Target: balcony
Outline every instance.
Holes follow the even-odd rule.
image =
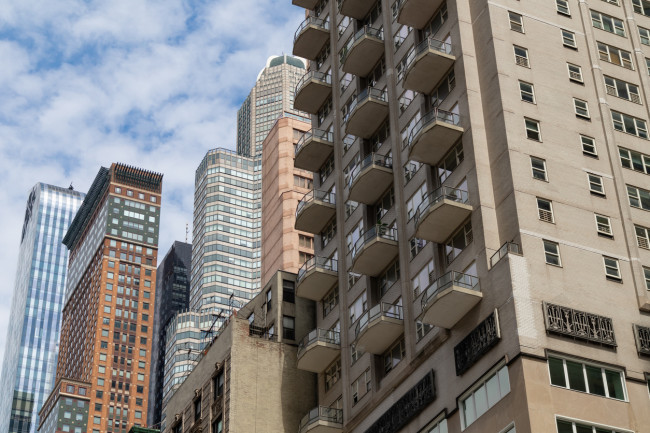
[[[437,164],[449,151],[452,147],[461,137],[464,131],[460,124],[460,118],[458,114],[438,109],[435,109],[425,115],[417,122],[408,138],[407,144],[409,147],[409,159],[431,165]]]
[[[348,108],[348,113],[343,119],[346,124],[346,133],[364,138],[370,138],[383,122],[388,115],[388,109],[387,94],[385,90],[381,90],[370,87],[361,92],[352,102]]]
[[[397,257],[398,253],[397,230],[380,225],[376,225],[366,232],[357,240],[352,249],[352,266],[351,271],[357,273],[372,276],[377,276]]]
[[[386,190],[392,185],[393,181],[392,158],[388,158],[374,153],[367,156],[363,161],[353,168],[349,175],[348,188],[349,186],[348,200],[350,200],[369,205],[376,203]]]
[[[404,331],[402,306],[385,303],[382,303],[372,308],[361,316],[358,321],[355,330],[356,347],[360,348],[367,352],[377,355],[383,354],[390,346]]]
[[[293,55],[303,57],[314,61],[322,49],[324,44],[329,41],[330,33],[329,26],[329,22],[315,17],[310,16],[303,21],[295,33],[294,38]]]
[[[350,17],[360,20],[365,17],[376,2],[375,0],[339,0],[339,12],[344,15]]]
[[[318,129],[314,129],[305,133],[296,144],[294,164],[294,167],[314,172],[317,172],[327,160],[333,151],[333,133]]]
[[[404,88],[427,94],[431,93],[453,65],[456,59],[452,54],[452,49],[451,44],[429,37],[417,45],[407,59],[403,83]]]
[[[294,103],[294,109],[308,112],[315,115],[323,104],[331,94],[331,76],[317,71],[312,71],[305,74],[298,83],[296,87]]]
[[[297,354],[297,368],[303,370],[315,373],[321,373],[333,362],[339,357],[341,352],[340,333],[332,330],[319,329],[315,329],[305,336],[299,344]]]
[[[424,291],[422,298],[422,311],[421,320],[425,323],[444,328],[450,329],[468,313],[473,307],[479,303],[482,297],[478,278],[470,275],[460,273],[452,270],[433,282],[430,274],[431,285]]]
[[[373,69],[384,53],[384,45],[383,30],[365,26],[356,32],[339,53],[341,63],[343,71],[352,74],[363,77],[367,76]]]
[[[335,194],[329,192],[317,190],[312,190],[306,194],[300,201],[297,206],[296,212],[295,227],[296,230],[317,234],[321,232],[326,225],[334,216],[336,212],[335,201]]]
[[[339,433],[343,431],[343,411],[341,409],[320,406],[313,409],[301,419],[299,426],[299,433]]]
[[[292,0],[292,4],[299,7],[302,7],[309,10],[313,10],[320,0]]]
[[[418,206],[414,218],[416,230],[416,237],[435,242],[440,244],[445,242],[455,231],[461,223],[469,217],[472,211],[472,206],[468,204],[468,194],[466,191],[449,187],[440,187],[425,197],[422,203]]]
[[[304,263],[298,272],[296,283],[296,294],[297,296],[315,301],[321,301],[326,294],[335,286],[338,281],[338,265],[337,260],[329,258],[315,256]]]
[[[433,15],[439,8],[443,4],[444,0],[401,0],[399,6],[397,20],[398,23],[416,28],[421,29],[430,21]]]

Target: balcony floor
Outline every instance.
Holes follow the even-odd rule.
[[[309,24],[299,34],[294,41],[293,52],[295,56],[306,58],[314,61],[322,49],[325,43],[329,41],[330,34],[329,30],[322,27],[316,24]]]
[[[423,215],[419,218],[416,229],[416,237],[441,244],[448,240],[454,233],[459,226],[471,215],[472,210],[472,206],[450,199],[445,198],[427,208]]]
[[[371,97],[358,104],[350,114],[346,126],[346,133],[365,138],[370,138],[373,134],[381,125],[388,115],[388,106],[387,102]]]
[[[405,0],[398,13],[397,22],[401,24],[410,26],[421,30],[431,19],[434,13],[442,4],[444,0]]]
[[[461,137],[464,131],[462,127],[454,125],[440,120],[437,120],[430,123],[423,128],[415,138],[410,147],[409,154],[409,159],[431,165],[436,165],[449,151],[452,147]]]
[[[309,112],[307,113],[316,114],[320,108],[330,95],[332,91],[331,84],[325,83],[319,80],[313,78],[299,88],[295,95],[294,104],[294,109]]]
[[[352,271],[358,273],[375,277],[379,275],[388,265],[394,261],[398,254],[398,242],[378,237],[365,243],[362,249],[356,255],[353,260]]]
[[[317,137],[313,137],[303,144],[303,145],[295,156],[294,163],[294,167],[314,172],[318,171],[331,155],[333,151],[333,145],[332,143]]]
[[[372,70],[384,53],[384,42],[381,40],[369,35],[364,35],[354,43],[344,60],[342,67],[343,71],[355,75],[363,77],[367,76]]]
[[[295,226],[295,230],[316,234],[320,233],[325,226],[334,216],[336,212],[336,208],[334,204],[315,199],[304,205],[300,212],[296,215]]]
[[[338,273],[316,266],[315,267],[306,272],[304,276],[299,281],[296,288],[296,296],[316,301],[321,301],[326,294],[335,286],[338,281]]]
[[[403,87],[415,91],[428,94],[432,92],[440,81],[444,78],[449,70],[453,65],[455,61],[455,57],[449,54],[443,53],[432,48],[430,48],[418,55],[411,66],[406,70],[403,82]]]
[[[385,167],[373,165],[360,172],[350,187],[348,198],[350,200],[369,205],[373,205],[378,201],[393,182],[393,173],[392,169]]]
[[[364,350],[369,353],[376,354],[383,354],[399,336],[403,334],[404,330],[403,320],[384,316],[379,316],[369,322],[367,326],[361,331],[356,340],[356,346]]]
[[[341,349],[339,345],[328,343],[321,341],[316,341],[308,346],[297,361],[297,368],[301,370],[308,371],[315,373],[321,373],[333,362],[341,355]]]
[[[452,286],[438,293],[429,302],[425,308],[420,319],[425,323],[444,328],[450,329],[472,310],[481,300],[483,296],[481,292],[463,287],[452,285]]]

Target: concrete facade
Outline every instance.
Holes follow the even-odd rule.
[[[340,330],[340,358],[319,371],[319,406],[343,410],[337,431],[354,432],[511,432],[592,431],[643,432],[648,426],[650,255],[648,248],[649,206],[641,203],[650,182],[644,163],[647,133],[650,48],[644,30],[650,25],[650,7],[636,0],[531,2],[508,0],[492,2],[392,0],[293,1],[309,9],[309,16],[296,33],[294,52],[310,59],[310,75],[297,87],[295,105],[312,113],[312,134],[328,138],[333,150],[314,175],[314,190],[336,194],[336,215],[315,231],[315,257],[328,265],[298,279],[297,293],[317,301],[317,329]],[[585,373],[617,378],[602,390],[598,379],[589,387],[549,378],[555,361]],[[323,281],[333,272],[332,258],[338,258],[337,283],[329,290]],[[413,392],[420,390],[426,398],[414,401]],[[432,371],[434,389],[423,379]]]

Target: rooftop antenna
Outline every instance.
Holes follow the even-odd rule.
[[[188,234],[189,232],[188,223],[186,223],[186,230],[185,243],[189,242],[188,241]]]
[[[72,182],[71,182],[68,188],[68,189],[72,191],[73,189],[74,191],[74,188]]]

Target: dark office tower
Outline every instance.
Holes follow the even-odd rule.
[[[85,194],[70,189],[39,183],[29,193],[22,231],[14,290],[1,383],[3,392],[0,396],[0,432],[33,433],[38,429],[38,410],[54,385],[54,374],[56,367],[61,316],[65,286],[68,252],[61,242],[65,233],[82,201]]]
[[[156,293],[154,311],[154,329],[152,351],[152,371],[150,380],[148,417],[147,421],[148,425],[155,425],[160,424],[162,404],[162,393],[164,377],[164,362],[166,337],[165,332],[167,323],[177,313],[189,308],[191,250],[191,244],[175,241],[157,270]]]
[[[157,250],[162,182],[162,175],[141,169],[113,163],[110,168],[101,168],[63,240],[70,252],[67,283],[55,386],[40,412],[42,432],[126,433],[129,427],[145,425],[147,413],[156,276]]]

